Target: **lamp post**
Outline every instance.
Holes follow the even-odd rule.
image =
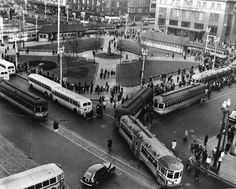
[[[67,15],[67,22],[68,24],[69,16],[69,5],[66,5]]]
[[[37,23],[38,19],[38,15],[36,14],[35,13],[36,25],[36,33],[35,31],[36,35],[36,42],[38,38],[37,35],[37,27],[38,27]]]
[[[146,58],[148,54],[148,51],[145,49],[143,48],[141,49],[142,53],[142,63],[141,78],[141,86],[143,86],[143,85],[144,81],[143,83],[144,71],[144,67]]]
[[[215,47],[214,60],[212,65],[212,69],[216,68],[215,67],[216,57],[217,45],[219,42],[219,38],[215,38],[214,41]]]
[[[221,144],[222,135],[226,132],[228,120],[227,121],[225,124],[225,118],[227,114],[227,120],[229,115],[229,108],[231,103],[229,98],[228,100],[223,102],[221,109],[221,110],[223,114],[221,125],[220,132],[218,135],[218,142],[216,152],[214,159],[213,166],[212,168],[218,172],[220,168],[220,166],[217,167],[217,162],[218,162],[221,155],[221,151],[223,147],[224,149],[224,141],[222,147]]]
[[[207,46],[208,40],[208,36],[211,30],[211,28],[207,28],[206,33],[206,39],[205,50],[205,54],[207,51]]]
[[[62,82],[63,78],[62,73],[62,58],[64,51],[64,44],[62,48],[59,48],[60,64],[60,84],[62,87]]]
[[[45,6],[45,14],[44,18],[46,19],[46,10],[47,12],[46,8],[47,2],[46,1],[44,2]]]
[[[16,65],[16,70],[18,67],[18,50],[17,39],[17,35],[15,32],[14,36],[15,42],[15,53],[16,53],[15,57]]]

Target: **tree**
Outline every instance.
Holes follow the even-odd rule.
[[[103,39],[99,37],[96,35],[96,37],[93,42],[91,48],[93,52],[94,60],[95,63],[95,58],[97,50],[100,49],[103,44]]]
[[[70,71],[70,62],[71,64],[74,60],[74,56],[73,58],[71,55],[66,55],[68,56],[63,56],[63,60],[65,61],[63,61],[67,66],[67,75]]]
[[[75,54],[76,53],[80,52],[80,49],[79,49],[81,46],[81,40],[79,37],[78,39],[76,35],[73,39],[68,41],[69,47],[68,51],[71,52],[72,52],[73,58]]]

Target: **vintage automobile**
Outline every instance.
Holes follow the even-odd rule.
[[[105,179],[110,176],[114,174],[115,166],[109,162],[105,163],[102,163],[93,165],[88,168],[85,173],[82,179],[81,180],[82,183],[87,186],[92,187],[99,184],[100,183]]]

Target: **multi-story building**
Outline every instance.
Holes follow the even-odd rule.
[[[159,29],[164,29],[168,33],[170,33],[182,36],[188,36],[192,40],[205,41],[207,35],[214,36],[220,39],[220,41],[235,43],[236,39],[236,0],[156,0],[156,6],[155,27]]]
[[[150,0],[130,0],[128,1],[128,5],[129,11],[128,9],[129,15],[129,20],[132,21],[140,21],[144,20],[144,19],[149,17],[150,4]]]
[[[118,16],[125,15],[128,11],[128,0],[106,0],[106,15],[113,16]]]
[[[149,12],[149,16],[150,18],[154,18],[155,17],[156,9],[156,0],[150,0],[150,5],[149,9],[150,7]]]

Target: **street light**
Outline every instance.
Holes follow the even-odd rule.
[[[46,8],[47,2],[46,1],[44,2],[45,6],[45,14],[44,18],[46,19]]]
[[[213,70],[215,67],[216,58],[217,44],[218,44],[220,39],[219,38],[215,38],[214,40],[215,48],[214,59],[212,67]]]
[[[141,49],[142,53],[142,63],[141,78],[141,86],[143,86],[144,82],[143,83],[144,71],[144,66],[146,58],[148,54],[148,50],[143,48]]]
[[[67,22],[68,24],[69,14],[69,5],[66,5],[67,13]]]
[[[38,16],[39,15],[35,14],[36,24],[36,42],[37,40],[37,29],[38,25],[37,24]]]
[[[205,50],[205,54],[207,51],[207,46],[208,40],[208,36],[211,30],[211,28],[207,28],[206,33],[206,41]]]
[[[216,172],[218,172],[220,168],[220,163],[218,167],[217,166],[217,162],[218,162],[221,155],[221,150],[224,149],[224,141],[221,147],[221,143],[222,135],[225,134],[226,134],[226,132],[228,121],[225,123],[225,118],[227,114],[227,119],[228,119],[229,113],[229,108],[231,104],[230,99],[227,99],[229,100],[223,102],[222,105],[221,110],[223,114],[221,125],[220,133],[216,136],[218,136],[218,142],[216,152],[214,159],[213,166],[212,168],[216,170],[218,171]]]

